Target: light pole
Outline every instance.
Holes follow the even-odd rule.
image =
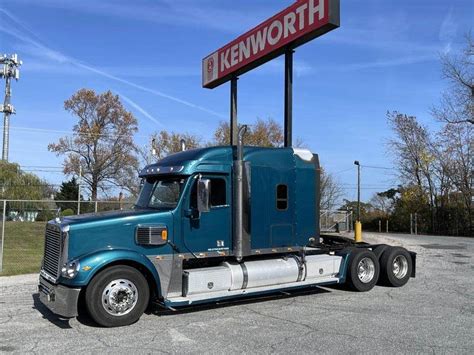
[[[362,226],[360,220],[360,192],[361,188],[360,183],[360,170],[361,166],[359,161],[355,160],[354,163],[357,167],[358,177],[358,181],[357,186],[358,184],[357,191],[357,219],[355,225],[354,231],[355,233],[354,238],[356,242],[361,242],[362,240]]]

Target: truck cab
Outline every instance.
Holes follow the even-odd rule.
[[[319,231],[319,157],[306,150],[287,148],[267,148],[226,146],[190,150],[176,153],[141,170],[142,188],[133,210],[73,216],[49,221],[46,227],[44,256],[39,283],[40,300],[52,311],[64,317],[76,317],[81,298],[91,317],[102,326],[119,326],[134,323],[152,302],[171,308],[315,285],[348,282],[359,291],[366,291],[373,287],[384,271],[378,263],[382,254],[380,246],[337,246],[321,243]],[[403,250],[398,252],[400,273],[396,280],[403,285],[414,272],[414,255]],[[373,252],[378,247],[380,256]]]

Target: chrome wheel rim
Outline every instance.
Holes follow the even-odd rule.
[[[115,316],[122,316],[131,312],[137,304],[138,298],[138,290],[134,283],[126,279],[118,279],[110,282],[104,289],[102,295],[102,305],[108,314]]]
[[[392,271],[394,275],[397,279],[402,279],[407,275],[408,271],[408,262],[405,256],[401,255],[399,255],[394,258],[392,267]]]
[[[374,278],[375,272],[375,264],[373,260],[371,258],[365,257],[359,261],[357,268],[357,272],[359,280],[363,283],[369,283]]]

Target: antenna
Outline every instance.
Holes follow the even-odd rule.
[[[14,79],[18,81],[20,76],[19,71],[19,67],[23,64],[21,60],[19,60],[17,54],[14,54],[9,57],[6,55],[0,56],[0,64],[3,64],[3,68],[0,69],[0,78],[5,78],[6,82],[4,103],[2,106],[0,103],[0,110],[4,115],[3,143],[2,156],[2,161],[8,161],[9,145],[9,131],[10,115],[16,113],[14,107],[11,103],[11,80]]]

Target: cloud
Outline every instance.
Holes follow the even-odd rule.
[[[253,8],[252,12],[235,10],[228,6],[219,6],[216,1],[158,1],[148,2],[137,0],[119,3],[115,1],[105,0],[98,1],[94,0],[83,0],[79,1],[69,0],[3,0],[4,4],[9,2],[17,4],[21,3],[30,6],[37,6],[59,10],[79,12],[106,17],[119,17],[127,20],[142,21],[165,24],[174,26],[203,27],[233,33],[255,26],[268,16],[268,12]]]
[[[164,127],[164,125],[150,114],[142,107],[137,103],[128,97],[116,91],[117,94],[126,102],[135,109],[140,112],[140,113],[151,121],[158,125],[162,127]]]
[[[443,43],[444,47],[443,52],[448,53],[451,51],[452,43],[456,37],[458,26],[454,18],[453,13],[453,6],[447,12],[441,24],[439,32],[439,40]]]
[[[0,32],[3,32],[36,48],[35,53],[40,55],[54,62],[61,64],[68,64],[94,73],[103,77],[129,86],[137,89],[178,103],[191,108],[199,110],[220,118],[225,118],[226,116],[212,110],[172,95],[167,94],[161,91],[153,89],[147,87],[122,78],[112,74],[74,58],[52,49],[42,43],[42,41],[33,38],[9,27],[3,26],[0,25]],[[13,21],[26,29],[28,28],[21,23],[18,19],[14,17],[5,10],[1,11]]]
[[[376,61],[372,61],[360,63],[354,63],[346,65],[335,67],[330,70],[349,71],[353,71],[367,69],[371,69],[392,67],[419,63],[437,60],[436,53],[431,55],[426,55],[403,57],[398,58]]]

